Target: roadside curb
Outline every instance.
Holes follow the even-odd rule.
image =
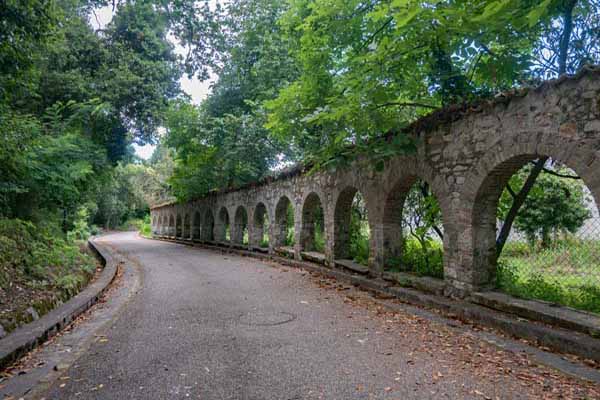
[[[463,300],[459,300],[423,292],[413,288],[400,286],[380,279],[369,278],[359,274],[355,274],[305,261],[300,261],[273,254],[265,254],[202,243],[155,237],[153,240],[157,240],[204,248],[225,253],[231,253],[273,262],[292,267],[299,268],[343,281],[366,290],[386,296],[390,296],[406,303],[437,310],[452,318],[456,318],[467,323],[473,323],[494,328],[516,338],[527,340],[561,353],[573,354],[586,359],[590,359],[600,362],[600,340],[585,334],[538,322]]]
[[[117,268],[117,263],[112,254],[94,239],[89,239],[88,246],[98,256],[104,267],[98,279],[68,301],[43,316],[37,320],[22,326],[0,340],[0,370],[5,368],[25,354],[58,333],[78,316],[95,304],[116,276]]]

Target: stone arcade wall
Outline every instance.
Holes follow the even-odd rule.
[[[589,67],[573,77],[562,77],[535,88],[511,93],[471,107],[442,110],[418,121],[411,129],[418,139],[418,150],[414,155],[397,157],[386,162],[384,170],[377,173],[366,160],[358,160],[346,168],[307,175],[300,173],[285,176],[234,191],[222,192],[184,204],[170,204],[157,206],[151,210],[154,235],[221,242],[225,240],[225,219],[231,224],[231,240],[241,244],[243,212],[247,214],[250,248],[257,247],[262,236],[261,220],[266,216],[269,221],[269,251],[280,245],[285,235],[285,209],[287,200],[294,206],[296,241],[294,252],[296,258],[301,259],[303,251],[310,250],[312,233],[314,229],[311,207],[320,201],[323,207],[326,244],[325,255],[326,263],[332,265],[334,259],[346,258],[350,203],[357,189],[362,193],[367,207],[371,231],[369,269],[374,276],[382,273],[388,256],[401,253],[401,214],[405,195],[416,179],[420,178],[429,183],[441,206],[444,232],[444,279],[456,289],[469,291],[486,286],[493,281],[496,268],[495,263],[496,211],[499,197],[509,178],[525,164],[541,156],[548,156],[567,165],[579,174],[600,205],[600,67]]]

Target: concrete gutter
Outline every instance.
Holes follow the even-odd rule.
[[[24,355],[56,334],[70,323],[78,316],[95,304],[116,276],[117,264],[109,251],[93,239],[89,239],[88,245],[98,257],[104,266],[103,270],[97,280],[90,284],[82,291],[65,303],[54,309],[37,320],[22,326],[12,332],[0,341],[0,370],[4,369]]]

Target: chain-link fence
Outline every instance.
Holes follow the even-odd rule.
[[[513,176],[501,198],[498,210],[499,224],[499,239],[504,224],[511,223],[510,233],[504,243],[498,243],[501,250],[498,260],[498,285],[501,290],[519,297],[543,300],[584,310],[600,313],[600,218],[597,205],[583,181],[571,169],[549,162],[537,178],[536,182],[528,194],[515,219],[511,221],[509,216],[513,201],[518,195],[532,169],[527,166]]]

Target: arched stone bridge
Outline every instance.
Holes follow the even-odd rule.
[[[363,158],[344,168],[307,175],[299,171],[233,191],[222,191],[188,203],[159,205],[151,210],[153,235],[204,241],[225,242],[226,226],[232,221],[230,238],[233,243],[242,244],[244,227],[247,220],[250,250],[258,248],[263,236],[263,223],[265,216],[271,221],[268,231],[270,252],[284,243],[288,202],[293,206],[295,226],[294,256],[298,259],[313,248],[314,235],[315,207],[320,201],[323,210],[325,243],[324,262],[329,265],[348,256],[348,236],[351,201],[358,190],[365,200],[371,229],[369,270],[372,275],[382,274],[389,256],[401,254],[402,210],[407,192],[418,177],[427,182],[440,203],[444,234],[444,281],[462,292],[484,287],[493,281],[496,269],[495,261],[496,215],[499,198],[509,178],[524,165],[541,156],[547,156],[568,166],[580,176],[593,194],[596,204],[600,204],[600,67],[588,67],[576,75],[547,82],[536,88],[514,92],[471,107],[442,110],[420,120],[411,127],[411,132],[417,139],[417,151],[412,155],[395,157],[386,162],[383,170],[378,172]]]

